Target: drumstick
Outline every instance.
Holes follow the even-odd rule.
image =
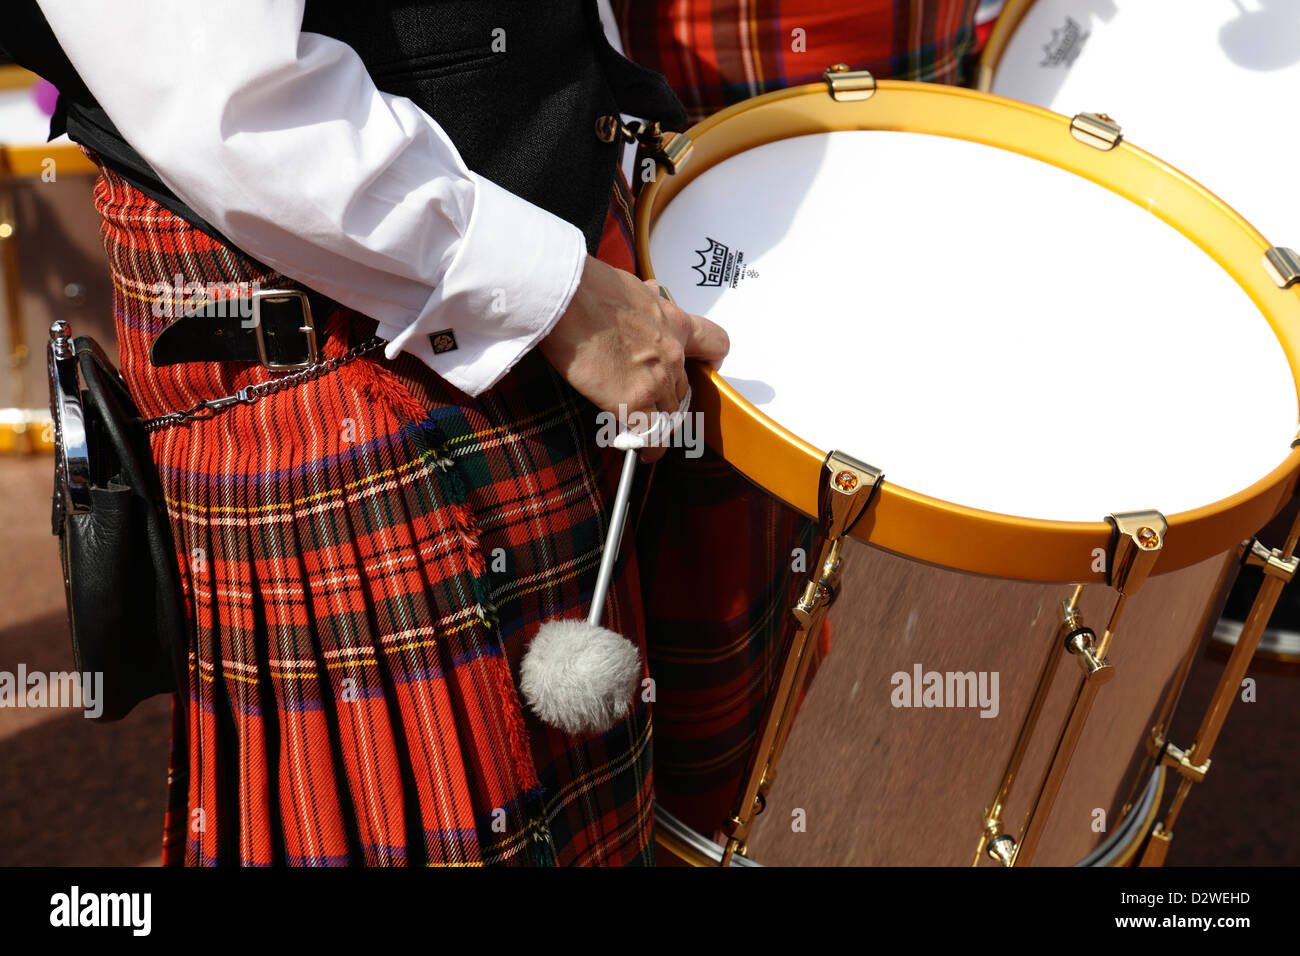
[[[631,491],[638,462],[639,450],[630,447],[624,454],[622,470],[613,506],[613,515],[604,546],[595,587],[595,592],[587,621],[590,625],[599,625],[618,554],[621,549],[621,543],[629,508]]]
[[[598,734],[611,729],[630,712],[642,670],[639,649],[630,640],[600,625],[630,508],[630,497],[640,451],[667,442],[689,407],[692,392],[688,387],[676,413],[657,412],[653,426],[643,433],[624,432],[615,437],[613,446],[624,452],[621,472],[603,548],[591,606],[586,621],[565,619],[545,621],[529,645],[521,662],[519,690],[530,707],[544,722],[568,734]]]

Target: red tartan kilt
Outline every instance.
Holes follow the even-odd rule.
[[[409,355],[390,362],[374,352],[328,374],[203,421],[161,429],[152,441],[173,528],[192,627],[188,717],[176,708],[163,858],[189,864],[647,864],[653,861],[649,704],[641,701],[628,721],[601,737],[571,738],[542,726],[517,700],[514,677],[524,646],[546,618],[586,617],[621,459],[616,451],[595,447],[595,411],[534,352],[478,401],[458,393]],[[284,278],[199,232],[104,169],[95,189],[115,290],[114,309],[124,376],[145,416],[156,416],[266,380],[272,375],[257,364],[193,363],[154,369],[147,348],[167,320],[155,314],[159,282],[286,284]],[[636,565],[629,547],[607,605],[605,624],[645,646]],[[324,322],[324,355],[337,355],[373,330],[370,321],[343,310]],[[611,215],[603,251],[631,266],[623,229]]]

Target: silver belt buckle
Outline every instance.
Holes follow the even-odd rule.
[[[274,371],[304,369],[316,364],[318,356],[316,332],[309,302],[305,292],[295,289],[255,290],[252,295],[252,324],[260,363],[264,368]],[[304,324],[297,329],[304,334],[307,347],[307,356],[303,361],[288,363],[276,363],[269,360],[266,346],[265,335],[261,320],[261,303],[265,300],[281,300],[295,297],[300,302]]]

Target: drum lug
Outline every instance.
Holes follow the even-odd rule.
[[[823,77],[831,98],[839,102],[847,102],[868,100],[876,91],[876,80],[868,70],[852,70],[847,64],[838,63],[830,66],[824,71]]]
[[[991,858],[1006,867],[1010,867],[1014,865],[1017,849],[1016,841],[1009,835],[1003,834],[990,840],[986,851]]]
[[[1245,558],[1245,565],[1261,567],[1266,575],[1279,578],[1286,582],[1291,582],[1300,563],[1300,557],[1283,558],[1280,549],[1269,549],[1256,539],[1251,541],[1249,550]]]
[[[1070,131],[1076,140],[1102,151],[1114,150],[1122,138],[1121,127],[1105,113],[1079,113],[1070,121]]]
[[[596,137],[600,142],[611,143],[621,139],[627,143],[635,143],[660,165],[664,166],[670,174],[675,174],[685,163],[693,148],[693,141],[684,133],[663,130],[658,122],[648,123],[636,121],[629,125],[623,123],[617,114],[607,114],[597,118],[595,126]]]
[[[1264,267],[1270,276],[1281,289],[1286,289],[1300,281],[1300,254],[1289,248],[1276,246],[1267,250],[1263,258]]]
[[[1107,567],[1107,584],[1124,596],[1136,592],[1147,578],[1161,553],[1168,524],[1161,512],[1149,510],[1135,512],[1113,513],[1106,518],[1113,530],[1109,561]]]
[[[1160,756],[1160,764],[1174,769],[1183,777],[1194,782],[1199,782],[1203,781],[1211,765],[1211,760],[1207,758],[1203,763],[1193,763],[1190,751],[1185,751],[1159,735],[1155,735],[1151,742]]]
[[[1079,627],[1068,634],[1065,640],[1066,649],[1079,660],[1086,680],[1099,684],[1104,684],[1114,677],[1114,670],[1109,661],[1101,658],[1097,652],[1095,631],[1087,627]]]

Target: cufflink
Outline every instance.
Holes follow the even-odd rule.
[[[429,340],[435,354],[441,354],[452,351],[457,350],[458,346],[453,329],[448,329],[429,334]]]

